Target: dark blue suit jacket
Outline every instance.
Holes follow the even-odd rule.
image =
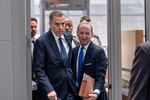
[[[101,92],[99,96],[98,100],[107,100],[107,99],[104,83],[105,83],[105,79],[106,71],[108,63],[108,60],[103,49],[100,47],[96,45],[92,42],[91,42],[88,47],[85,55],[84,61],[82,66],[83,68],[81,72],[81,77],[83,77],[84,72],[85,73],[89,75],[95,79],[95,84],[94,89],[99,89]],[[73,49],[73,55],[72,60],[74,76],[74,77],[76,81],[76,65],[77,59],[79,48],[79,46]],[[80,83],[81,85],[81,80],[83,79],[81,78]]]
[[[64,36],[68,43],[69,47],[68,59],[67,62],[64,62],[61,57],[58,49],[57,44],[51,31],[50,29],[49,31],[44,34],[37,39],[35,43],[34,51],[33,56],[33,67],[35,74],[37,78],[37,82],[39,94],[38,97],[39,95],[40,100],[48,100],[47,95],[50,92],[54,90],[55,92],[56,90],[57,96],[62,100],[68,90],[68,88],[69,86],[71,91],[72,90],[74,94],[76,92],[75,83],[73,79],[73,74],[71,68],[71,62],[72,48],[71,46],[72,36],[68,34],[64,34]]]
[[[137,47],[135,51],[135,55],[133,63],[133,67],[131,71],[131,77],[129,87],[129,93],[128,100],[150,100],[150,41],[148,41],[144,43]]]

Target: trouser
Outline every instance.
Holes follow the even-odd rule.
[[[37,90],[33,90],[32,93],[32,100],[38,100],[37,97],[38,99],[37,94]]]

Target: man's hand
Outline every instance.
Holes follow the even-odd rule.
[[[92,93],[94,94],[89,94],[89,96],[91,99],[89,100],[96,100],[98,96],[99,95]]]
[[[55,91],[52,91],[47,94],[49,95],[47,95],[49,100],[57,100],[57,95]]]
[[[82,98],[85,100],[96,100],[98,96],[97,94],[90,94],[89,93],[88,98]]]

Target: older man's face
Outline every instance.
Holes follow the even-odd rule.
[[[66,20],[66,26],[65,27],[66,31],[72,33],[73,28],[73,24],[72,21],[68,20]]]
[[[85,45],[89,43],[90,42],[92,37],[92,33],[91,29],[90,24],[84,23],[80,25],[78,30],[77,35],[81,44],[81,45]]]

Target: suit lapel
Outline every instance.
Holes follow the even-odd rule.
[[[63,62],[64,62],[61,58],[60,53],[57,52],[59,52],[59,48],[58,47],[55,39],[50,29],[49,32],[49,38],[50,44],[53,50],[53,51],[58,58]],[[64,37],[68,44],[69,49],[68,56],[68,61],[71,61],[72,49],[71,44],[72,38],[69,34],[68,36],[65,32]]]
[[[73,58],[74,62],[73,60],[74,64],[73,65],[73,70],[75,74],[75,79],[76,77],[76,72],[78,65],[77,67],[77,62],[78,58],[76,57],[78,57],[78,53],[79,49],[80,46],[79,46],[75,48],[74,49],[74,56],[73,54],[74,60]]]
[[[89,59],[92,57],[90,57],[93,45],[92,42],[91,42],[88,47],[85,55],[83,63],[83,68],[85,64],[89,62]]]
[[[72,49],[71,43],[72,39],[72,37],[66,33],[64,33],[65,40],[67,41],[69,49],[68,56],[68,61],[71,61]]]
[[[55,39],[51,31],[50,29],[48,33],[49,34],[48,38],[49,36],[49,41],[50,45],[53,50],[53,51],[57,58],[58,56],[59,60],[61,58],[60,55],[58,47]]]
[[[88,46],[86,53],[83,64],[83,71],[82,69],[83,72],[81,73],[85,73],[89,75],[94,78],[94,72],[93,69],[94,71],[94,66],[92,64],[93,60],[92,55],[94,51],[93,52],[94,48],[93,50],[94,46],[94,44],[92,42],[89,44],[89,48]],[[88,64],[91,63],[91,65],[90,66],[86,65]]]
[[[64,33],[64,36],[69,45],[70,46],[71,46],[72,38],[71,36],[66,33]]]

